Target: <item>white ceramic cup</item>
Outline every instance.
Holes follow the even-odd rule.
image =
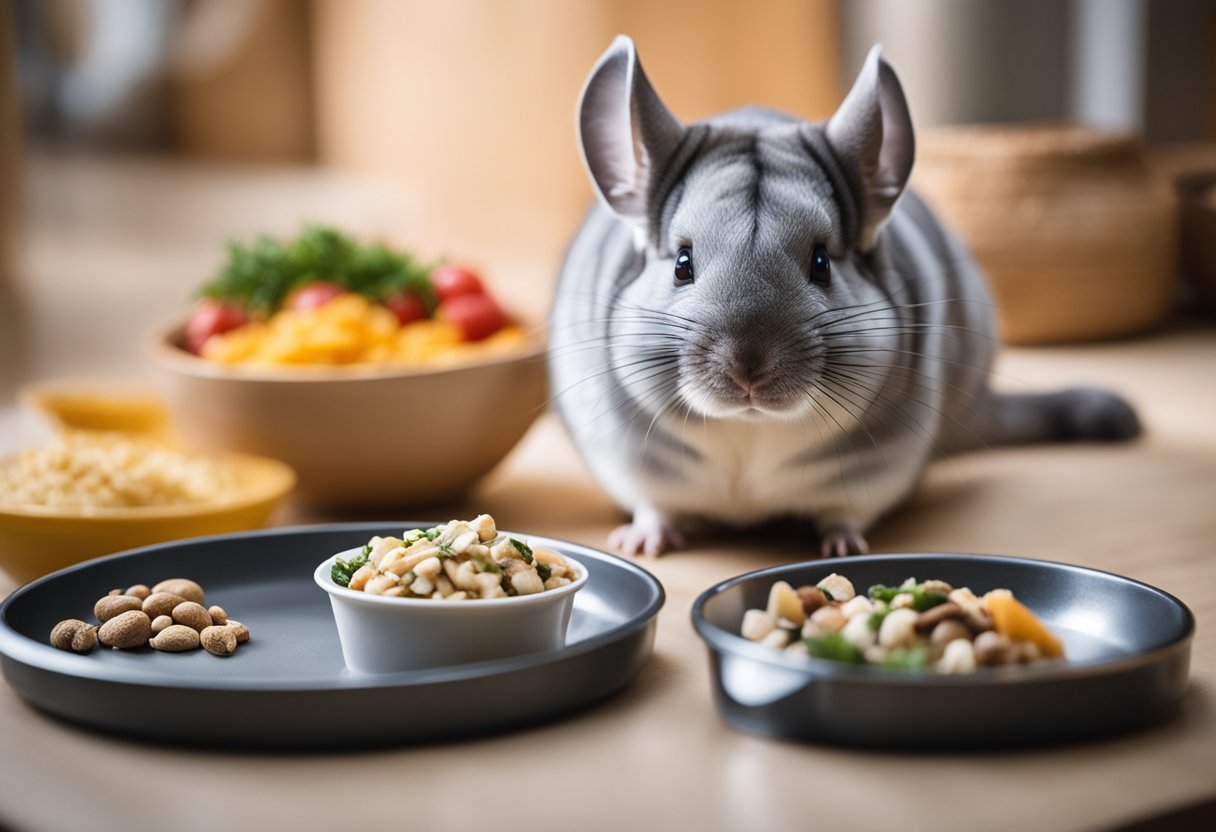
[[[331,568],[338,557],[347,560],[361,553],[362,546],[336,554],[320,564],[313,575],[317,584],[329,594],[345,663],[352,670],[364,673],[389,673],[493,659],[563,648],[576,592],[588,582],[588,571],[581,563],[562,553],[577,576],[570,585],[536,594],[504,598],[452,601],[372,595],[340,586],[331,579]]]

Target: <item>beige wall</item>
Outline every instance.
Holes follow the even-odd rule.
[[[313,158],[313,126],[308,5],[300,0],[260,0],[248,31],[230,48],[222,48],[216,57],[189,62],[180,59],[170,71],[169,121],[175,147],[184,152],[203,157],[255,162],[307,162]]]
[[[0,405],[9,401],[21,369],[23,343],[20,328],[23,320],[19,310],[15,274],[16,247],[22,189],[19,170],[20,135],[14,66],[15,38],[12,3],[0,2]]]
[[[592,196],[579,160],[573,114],[581,86],[592,64],[619,31],[634,36],[650,77],[677,116],[690,120],[745,103],[767,104],[813,117],[829,114],[839,95],[835,0],[666,0],[659,2],[640,0],[443,0],[315,0],[313,20],[318,148],[321,163],[393,181],[411,194],[413,209],[392,235],[424,248],[457,255],[506,272],[540,271],[523,279],[547,283],[569,235]]]

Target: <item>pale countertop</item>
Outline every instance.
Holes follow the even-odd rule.
[[[589,829],[868,829],[879,816],[890,828],[1087,830],[1117,827],[1216,799],[1216,638],[1216,468],[1216,327],[1183,323],[1160,335],[1099,346],[1008,350],[1000,363],[1000,385],[1019,390],[1082,382],[1116,386],[1138,405],[1149,431],[1143,441],[1124,447],[1054,447],[979,453],[936,464],[915,498],[871,535],[875,550],[1003,553],[1068,561],[1114,571],[1158,586],[1181,597],[1198,616],[1191,688],[1181,714],[1162,726],[1115,739],[1039,750],[941,755],[887,754],[806,746],[751,737],[724,727],[712,709],[707,656],[688,619],[693,598],[715,582],[750,569],[809,556],[807,544],[731,537],[645,563],[667,590],[653,658],[630,687],[603,705],[545,728],[451,744],[343,754],[239,754],[152,746],[81,731],[35,712],[0,684],[0,829],[218,830],[256,828]],[[138,350],[126,341],[129,325],[148,327],[180,288],[161,286],[137,309],[93,280],[84,289],[95,307],[122,306],[125,321],[88,336],[85,348],[53,339],[61,325],[84,315],[52,303],[80,265],[135,286],[175,263],[205,268],[210,237],[123,225],[106,238],[84,239],[66,253],[62,229],[45,209],[58,174],[44,163],[33,170],[36,204],[22,278],[36,353],[24,365],[23,378],[97,373],[137,375]],[[464,501],[429,511],[457,517],[488,510],[503,526],[599,546],[620,517],[587,476],[555,419],[547,414],[506,461]],[[194,170],[162,165],[135,169],[136,185],[154,192],[200,175]],[[208,171],[206,189],[216,199],[254,192],[257,177]],[[32,423],[9,407],[0,411],[0,444],[11,448],[37,435]],[[295,183],[292,198],[322,204],[332,191]],[[90,197],[103,207],[107,173],[85,168],[102,194]],[[285,224],[285,209],[254,205]],[[213,237],[237,221],[230,217],[211,225]],[[82,348],[94,356],[82,366],[73,360]],[[317,519],[288,510],[281,519]],[[14,586],[0,573],[0,596]]]

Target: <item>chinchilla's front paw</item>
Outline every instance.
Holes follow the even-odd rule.
[[[608,541],[610,548],[628,555],[644,554],[649,557],[657,557],[669,549],[685,547],[685,539],[676,527],[674,521],[661,511],[647,505],[638,507],[634,513],[632,522],[618,527],[610,534]]]
[[[865,554],[869,553],[869,545],[861,533],[851,526],[842,525],[827,528],[822,535],[821,542],[821,553],[824,558],[842,557]]]

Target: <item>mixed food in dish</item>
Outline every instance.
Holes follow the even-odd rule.
[[[218,605],[204,606],[205,592],[201,585],[192,579],[175,578],[162,581],[151,587],[141,584],[112,590],[94,604],[94,614],[99,623],[95,625],[79,619],[67,619],[56,624],[50,635],[50,642],[55,648],[89,654],[99,643],[117,649],[132,649],[147,646],[162,652],[187,652],[201,647],[209,653],[222,657],[232,655],[239,644],[250,640],[250,629],[240,622],[229,618],[226,611]]]
[[[157,440],[112,432],[81,431],[62,434],[45,446],[19,452],[0,466],[0,504],[87,510],[123,507],[144,507],[186,505],[205,502],[232,490],[236,484],[235,471],[220,459],[176,450]]]
[[[513,348],[526,339],[522,329],[512,322],[475,273],[454,265],[425,266],[408,253],[377,243],[361,244],[331,227],[310,227],[293,240],[282,241],[263,236],[250,244],[230,243],[227,261],[216,278],[203,286],[185,330],[185,347],[204,358],[223,364],[302,365],[411,364],[453,361]]]
[[[358,555],[349,560],[337,559],[332,568],[331,577],[337,585],[370,594],[407,598],[424,598],[449,601],[501,598],[536,594],[569,585],[578,577],[574,567],[561,554],[541,549],[534,549],[525,542],[499,533],[493,517],[483,514],[471,521],[453,520],[444,525],[407,531],[402,538],[374,536]]]
[[[1063,643],[1007,589],[995,589],[979,597],[967,587],[956,588],[944,581],[908,579],[898,586],[872,585],[865,595],[858,595],[849,579],[834,573],[814,585],[795,587],[781,580],[771,586],[766,609],[747,609],[741,624],[742,636],[799,657],[911,670],[931,670],[948,674],[972,673],[979,667],[1029,663],[1063,658]]]

